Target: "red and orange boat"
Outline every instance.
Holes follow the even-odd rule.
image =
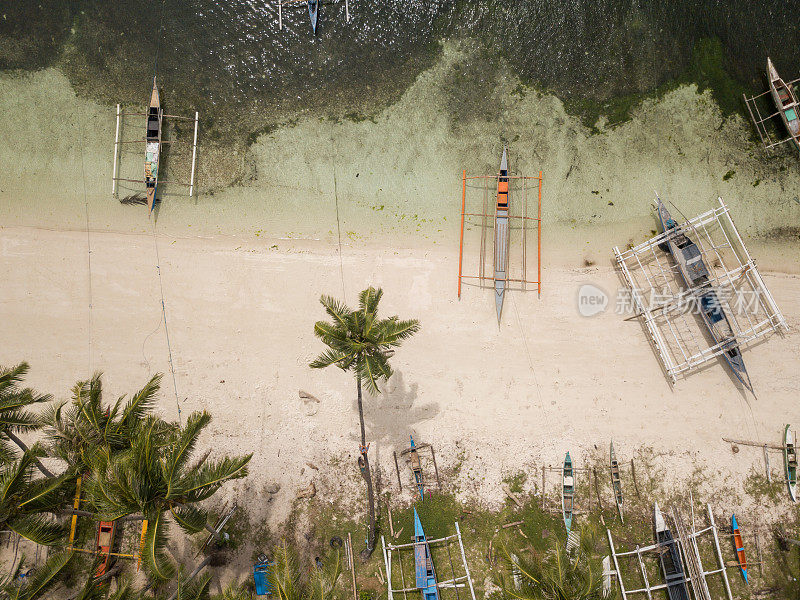
[[[95,573],[98,578],[105,575],[111,563],[111,556],[116,526],[115,521],[100,521],[98,528],[96,546],[96,550],[100,558],[100,562]]]

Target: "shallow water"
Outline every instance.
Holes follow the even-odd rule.
[[[176,108],[196,106],[207,119],[206,128],[221,138],[232,132],[242,134],[268,128],[306,112],[324,116],[362,118],[393,102],[435,58],[442,38],[476,39],[484,51],[460,66],[463,79],[479,79],[491,86],[493,72],[506,67],[522,79],[564,97],[604,100],[622,94],[646,92],[684,72],[695,44],[700,38],[717,37],[723,44],[727,69],[736,77],[759,88],[767,54],[788,74],[797,65],[800,24],[789,3],[769,0],[757,3],[708,0],[685,2],[615,0],[529,0],[518,2],[389,0],[379,3],[353,0],[348,24],[343,0],[323,3],[316,37],[312,33],[304,3],[283,9],[284,30],[278,30],[277,3],[263,0],[196,1],[188,2],[137,0],[67,2],[30,0],[14,3],[0,23],[0,67],[30,67],[53,63],[61,64],[81,93],[109,101],[141,103],[156,62],[167,102]]]

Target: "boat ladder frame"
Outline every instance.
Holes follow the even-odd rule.
[[[533,285],[540,298],[542,277],[541,270],[542,184],[542,170],[537,176],[512,175],[504,176],[509,182],[509,243],[505,246],[506,284],[517,284],[513,287],[507,285],[506,290],[515,289],[526,291],[528,285]],[[493,287],[495,279],[492,268],[491,275],[487,274],[487,230],[491,227],[493,237],[491,247],[493,252],[496,247],[494,236],[496,232],[496,215],[490,211],[489,191],[496,191],[500,174],[468,176],[465,169],[462,173],[462,208],[460,216],[460,231],[457,297],[461,298],[462,284],[463,280],[477,280],[477,287]],[[479,261],[477,275],[465,275],[463,269],[465,225],[469,228],[476,226],[480,228]],[[537,263],[537,276],[535,280],[528,278],[527,270],[528,238],[529,221],[535,223],[537,234],[536,259]],[[521,276],[509,277],[512,268],[511,253],[511,233],[521,229]],[[482,191],[482,212],[467,212],[467,189],[477,189]],[[527,192],[537,190],[537,216],[529,216]],[[512,205],[520,206],[521,195],[521,214],[512,214]],[[510,225],[515,219],[521,224],[516,229]],[[477,223],[470,223],[471,218],[481,218]],[[528,185],[533,180],[534,185]],[[493,181],[493,187],[488,184]]]
[[[692,530],[688,530],[682,519],[674,510],[670,511],[676,535],[673,540],[678,546],[684,573],[684,582],[691,586],[694,599],[710,600],[706,578],[711,575],[721,574],[728,600],[733,600],[727,575],[727,568],[722,557],[717,530],[710,504],[706,504],[709,525],[697,531],[694,524],[694,509],[692,505]],[[650,584],[647,574],[647,569],[642,559],[643,555],[651,554],[656,557],[659,548],[668,546],[670,542],[653,544],[642,547],[637,545],[634,550],[621,552],[615,547],[610,529],[606,528],[606,532],[614,568],[605,574],[616,578],[623,600],[634,594],[645,594],[649,600],[653,599],[653,592],[667,588],[667,583]],[[636,556],[641,577],[644,587],[633,589],[626,589],[619,563],[619,559],[627,556]],[[712,538],[717,564],[716,568],[706,571],[702,564],[696,539],[707,532],[712,532]]]
[[[677,234],[673,231],[662,233],[637,246],[622,250],[616,245],[613,250],[617,266],[628,290],[635,315],[641,318],[666,375],[673,383],[736,346],[740,348],[773,332],[788,332],[788,325],[761,276],[740,235],[722,198],[718,198],[718,206],[679,225],[678,233],[688,233],[697,245],[709,270],[710,284],[684,290],[677,268],[658,246]],[[701,325],[691,312],[686,312],[687,302],[697,299],[699,292],[708,289],[714,290],[731,326],[735,340],[728,339],[712,345],[707,345]],[[737,314],[732,310],[727,297],[737,293],[752,294],[758,302],[751,302],[756,310],[745,309]]]
[[[385,569],[388,600],[394,600],[394,594],[403,594],[404,599],[408,598],[408,593],[418,593],[422,588],[412,587],[406,588],[402,557],[409,554],[413,555],[413,550],[416,546],[425,544],[428,548],[430,560],[434,561],[430,550],[434,545],[445,546],[450,557],[451,579],[437,582],[437,589],[453,589],[457,592],[457,588],[468,587],[471,600],[476,600],[473,583],[467,562],[460,529],[458,522],[454,522],[456,534],[432,540],[402,544],[387,544],[382,534],[381,539],[382,549]],[[464,573],[457,577],[452,559],[449,553],[449,545],[451,540],[457,540]],[[393,554],[397,554],[397,563],[399,567],[401,588],[393,588],[393,568],[394,562]]]
[[[118,198],[118,181],[145,184],[144,179],[134,179],[117,177],[120,158],[120,149],[123,144],[146,144],[146,140],[131,140],[125,141],[121,140],[121,129],[125,116],[148,116],[147,112],[124,112],[121,108],[121,104],[116,104],[116,120],[112,178],[112,197]],[[195,111],[194,117],[163,114],[162,119],[172,119],[193,121],[194,125],[190,177],[189,182],[166,180],[158,177],[158,185],[166,184],[179,185],[188,187],[190,198],[194,195],[197,148],[199,125],[199,112]],[[179,140],[161,140],[158,144],[174,144]]]
[[[743,93],[743,98],[752,122],[755,127],[763,146],[766,150],[771,151],[776,147],[793,140],[792,136],[777,141],[773,141],[769,134],[765,123],[770,122],[774,117],[779,117],[783,111],[779,110],[765,117],[760,114],[756,100],[767,95],[771,95],[771,89],[757,95],[748,97]],[[791,86],[796,83],[800,82],[800,77],[789,82],[785,82],[787,86]]]

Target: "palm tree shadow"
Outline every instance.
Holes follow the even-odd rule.
[[[364,394],[364,414],[367,440],[386,443],[390,447],[404,446],[408,444],[408,438],[415,424],[434,418],[440,411],[438,403],[420,404],[418,400],[418,383],[406,385],[402,372],[395,371],[393,375],[382,387],[382,393],[377,395]]]

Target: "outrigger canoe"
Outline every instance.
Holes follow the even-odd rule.
[[[319,0],[308,0],[308,10],[312,28],[314,35],[316,32],[317,24],[318,20]]]
[[[152,213],[155,204],[158,181],[158,170],[160,158],[163,111],[160,105],[160,99],[155,76],[154,78],[150,102],[147,117],[146,146],[144,172],[144,179],[146,186],[146,197],[149,210]]]
[[[666,583],[669,600],[690,600],[680,554],[676,543],[666,523],[657,503],[654,504],[654,520],[656,541],[659,546],[657,549],[662,573]]]
[[[570,532],[573,518],[574,502],[574,493],[575,489],[573,465],[569,452],[567,452],[565,458],[562,473],[562,510],[565,526],[568,534]]]
[[[624,523],[623,512],[623,500],[619,464],[615,456],[613,440],[610,445],[610,469],[612,486],[616,504],[621,523]]]
[[[686,287],[693,290],[704,322],[716,344],[720,344],[725,350],[722,355],[738,380],[749,390],[753,390],[736,337],[718,296],[712,285],[711,276],[703,260],[703,255],[696,243],[689,239],[671,216],[665,205],[659,198],[657,208],[663,231],[668,232],[675,231],[664,242],[678,266]]]
[[[509,250],[509,177],[507,153],[507,147],[504,146],[498,178],[497,199],[496,203],[495,226],[494,269],[494,282],[497,317],[499,324],[504,300],[504,294],[508,279],[507,266]]]
[[[797,114],[800,108],[792,86],[784,82],[777,72],[769,57],[767,60],[767,72],[771,94],[775,103],[782,120],[796,148],[800,151],[800,115]]]
[[[793,502],[797,502],[796,490],[797,480],[797,468],[798,464],[795,444],[794,435],[789,424],[785,426],[784,439],[784,461],[786,477],[790,496]]]
[[[742,538],[735,514],[732,514],[731,523],[735,549],[740,570],[745,582],[748,583],[748,578],[747,565]]]
[[[429,546],[416,509],[414,509],[414,534],[413,538],[414,546],[416,585],[421,591],[423,600],[439,600],[438,586],[434,566],[432,560]]]

